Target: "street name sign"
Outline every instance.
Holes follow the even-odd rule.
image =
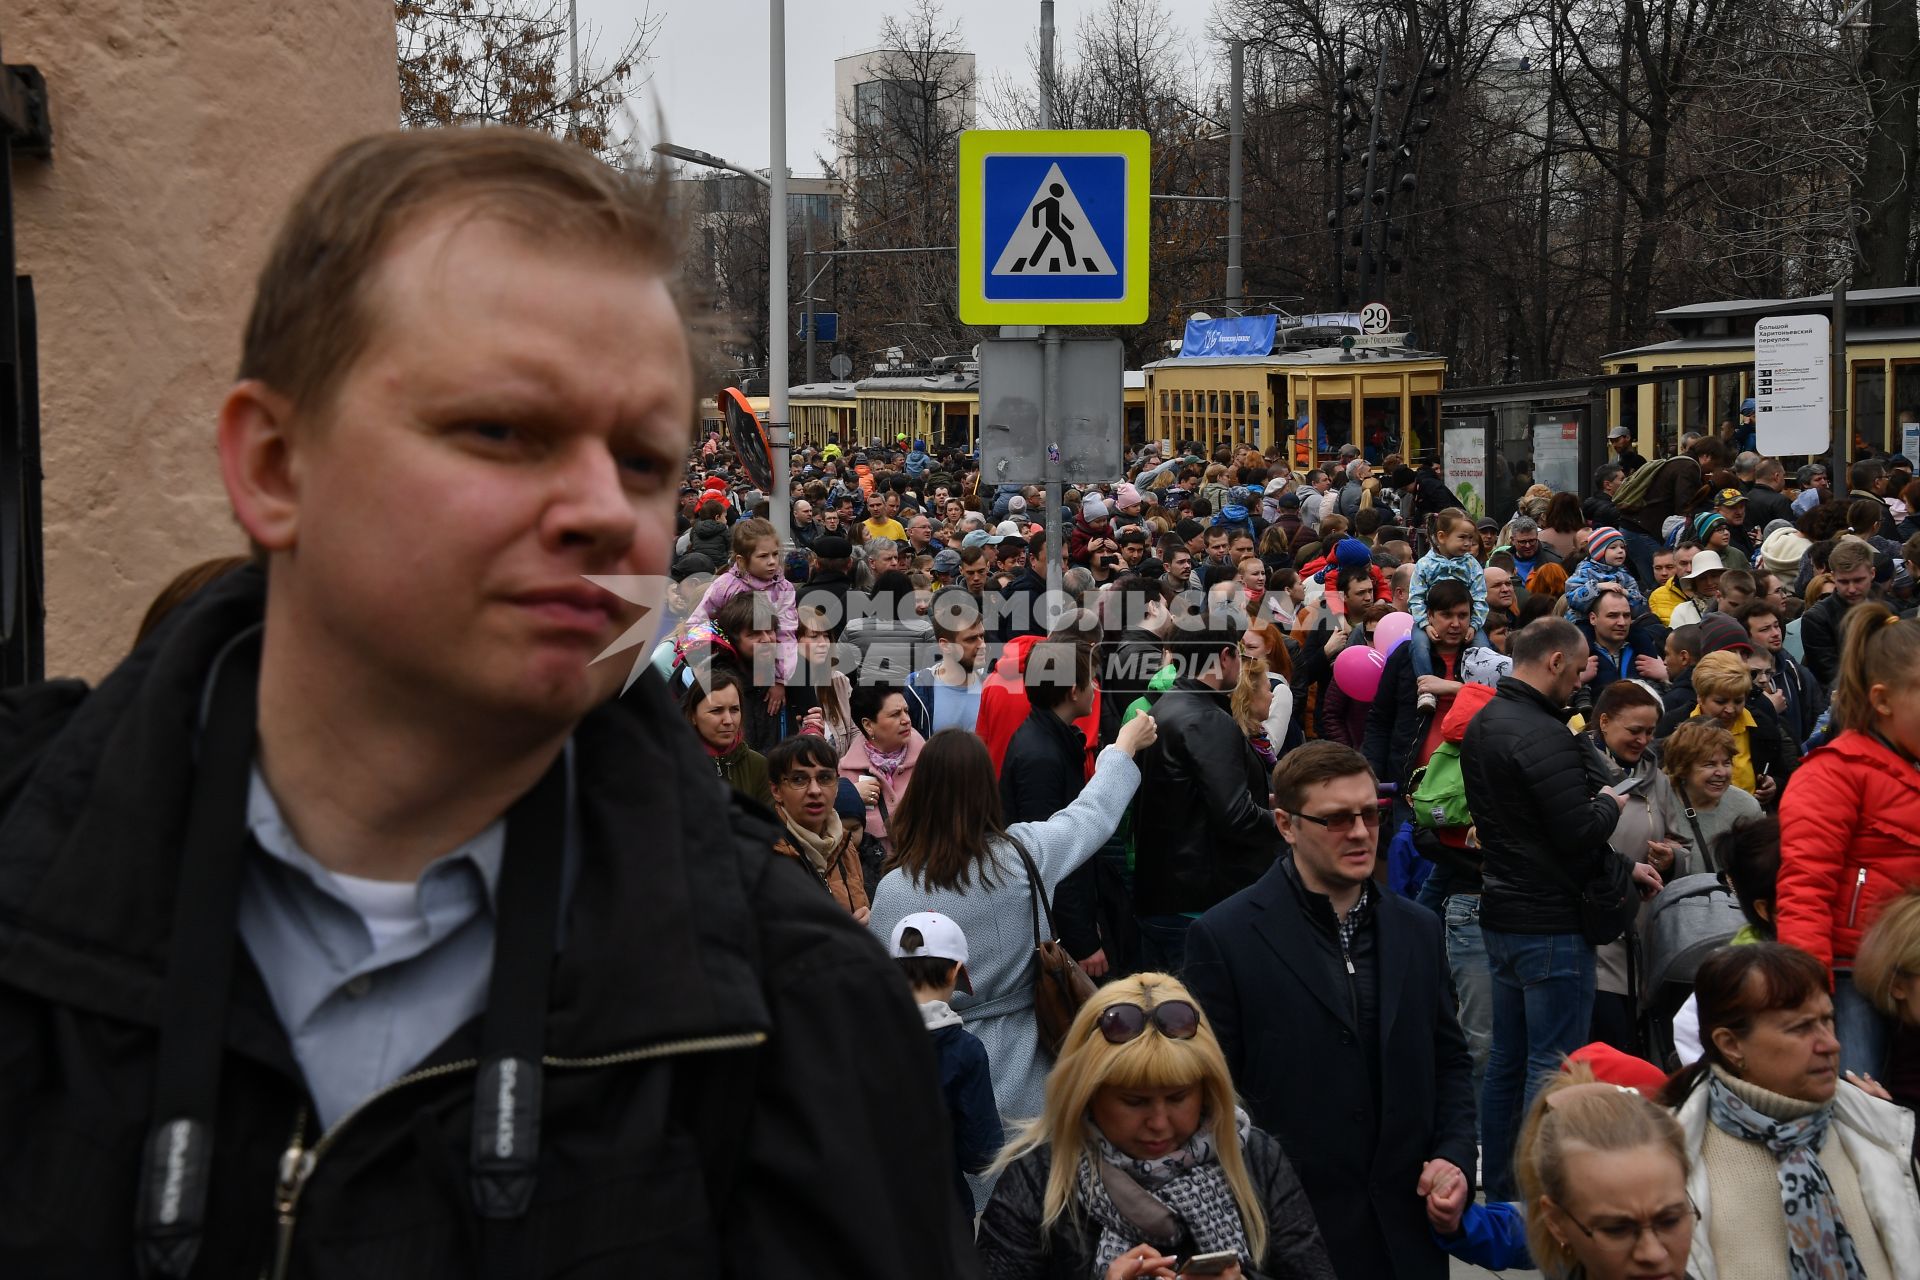
[[[1757,451],[1770,456],[1824,453],[1829,447],[1831,422],[1830,319],[1822,314],[1764,317],[1756,323],[1754,338],[1755,366],[1755,434]]]
[[[1129,130],[969,130],[959,141],[959,309],[962,322],[972,325],[1098,325],[1143,323],[1148,317],[1150,145],[1146,132]]]

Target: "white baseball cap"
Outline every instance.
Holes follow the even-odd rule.
[[[956,984],[959,990],[972,994],[970,979],[967,973],[968,945],[964,932],[956,922],[949,917],[935,912],[919,912],[904,917],[895,925],[890,935],[889,952],[895,959],[914,958],[940,959],[955,962],[961,965]],[[920,936],[919,945],[910,948],[902,945],[902,937],[909,929],[917,930]]]

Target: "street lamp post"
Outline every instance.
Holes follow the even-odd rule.
[[[792,545],[790,493],[789,361],[787,148],[785,86],[785,0],[769,0],[770,171],[769,296],[769,412],[768,431],[773,473],[772,513],[774,527],[783,548]]]
[[[1243,277],[1242,254],[1243,184],[1244,65],[1245,40],[1237,36],[1230,39],[1229,171],[1226,288],[1225,305],[1230,312],[1237,313],[1242,309]]]
[[[695,165],[736,173],[769,190],[770,207],[769,356],[768,366],[769,400],[768,442],[773,473],[772,522],[783,546],[791,545],[790,476],[791,435],[788,420],[787,263],[784,146],[778,146],[767,176],[708,152],[663,141],[651,147],[654,153]],[[773,116],[784,122],[784,103],[775,106]],[[782,28],[772,34],[777,47],[784,45]],[[784,140],[784,124],[775,128],[775,137]],[[777,12],[783,0],[769,0]],[[775,55],[776,68],[784,59]]]

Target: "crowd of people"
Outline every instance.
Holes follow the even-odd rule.
[[[1063,494],[1061,547],[1050,553],[1038,486],[983,487],[974,458],[907,440],[803,450],[793,458],[794,546],[782,573],[753,580],[776,619],[789,583],[804,607],[841,614],[837,639],[811,655],[914,715],[862,717],[843,758],[842,805],[872,831],[876,936],[925,911],[973,939],[973,991],[938,1013],[978,1031],[1002,1120],[1021,1135],[1000,1162],[966,1166],[994,1275],[1084,1274],[1085,1237],[1070,1269],[1035,1261],[1075,1194],[1046,1148],[1086,1155],[1042,1102],[1085,1109],[1086,1069],[1037,1030],[1034,947],[1054,938],[1099,987],[1092,1006],[1193,1009],[1192,1062],[1176,1073],[1159,1049],[1114,1055],[1111,1069],[1144,1107],[1160,1088],[1208,1096],[1218,1047],[1243,1134],[1276,1138],[1300,1179],[1267,1219],[1311,1216],[1316,1248],[1267,1258],[1282,1274],[1423,1275],[1507,1225],[1553,1265],[1581,1255],[1542,1223],[1543,1164],[1564,1109],[1667,1149],[1696,1183],[1702,1155],[1688,1108],[1711,1090],[1660,1083],[1682,1066],[1813,1103],[1873,1094],[1859,1121],[1909,1145],[1920,1092],[1920,1021],[1888,983],[1862,984],[1857,956],[1876,919],[1920,891],[1920,633],[1910,561],[1920,557],[1920,490],[1905,459],[1861,459],[1845,496],[1712,434],[1647,464],[1619,433],[1587,499],[1534,486],[1509,513],[1468,511],[1433,467],[1343,453],[1303,473],[1282,449],[1141,447],[1121,480]],[[1667,886],[1694,893],[1704,876],[1726,902],[1765,892],[1766,931],[1737,941],[1795,947],[1831,977],[1800,1035],[1816,1062],[1848,1072],[1822,1099],[1714,1061],[1708,1021],[1746,1036],[1757,1000],[1810,1011],[1816,993],[1770,966],[1678,1011],[1643,987],[1643,921]],[[1644,1065],[1646,1098],[1666,1097],[1679,1119],[1574,1103],[1562,1069],[1588,1049]],[[684,545],[701,525],[766,512],[712,441],[682,493]],[[1182,1242],[1135,1219],[1135,1241],[1105,1219],[1095,1260],[1115,1275],[1156,1274]],[[683,632],[666,669],[696,697],[708,648],[741,640]],[[729,566],[683,554],[674,575],[720,592],[748,569],[737,547]],[[1225,1145],[1217,1106],[1199,1130],[1173,1122],[1174,1143]],[[1472,1187],[1515,1216],[1459,1222]],[[1225,1170],[1243,1216],[1272,1189]],[[1143,1160],[1109,1134],[1109,1159],[1132,1171]],[[1687,1233],[1659,1204],[1662,1248]],[[1889,1243],[1888,1202],[1864,1212]],[[1751,1255],[1749,1223],[1721,1251]],[[1887,1274],[1888,1251],[1854,1274]]]
[[[1282,449],[1147,442],[1110,482],[1064,493],[1053,540],[1044,490],[983,482],[977,457],[920,439],[833,443],[792,457],[791,542],[777,533],[769,498],[715,435],[687,446],[696,368],[659,194],[550,137],[489,129],[379,135],[335,155],[296,202],[273,246],[217,435],[224,484],[254,554],[196,567],[157,600],[129,658],[97,687],[57,680],[0,699],[0,1263],[20,1275],[547,1276],[1433,1277],[1458,1260],[1561,1277],[1920,1277],[1914,1110],[1920,1099],[1920,492],[1901,459],[1861,458],[1839,486],[1704,435],[1649,463],[1620,432],[1587,497],[1532,487],[1510,512],[1468,509],[1427,460],[1341,452],[1302,469]],[[605,657],[643,609],[592,584],[615,575],[664,584],[659,641],[633,673]],[[1653,925],[1687,911],[1697,922],[1680,972]]]

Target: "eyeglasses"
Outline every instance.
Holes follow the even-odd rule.
[[[1673,1250],[1683,1238],[1690,1235],[1700,1215],[1690,1196],[1687,1207],[1669,1209],[1651,1218],[1608,1221],[1589,1227],[1562,1207],[1561,1213],[1597,1245],[1609,1252],[1623,1255],[1631,1252],[1637,1245],[1642,1234],[1651,1232],[1663,1246]]]
[[[1287,811],[1293,817],[1322,827],[1331,831],[1345,831],[1351,828],[1356,822],[1368,830],[1378,830],[1382,821],[1382,815],[1378,807],[1367,810],[1318,816],[1296,811]]]
[[[803,789],[811,785],[816,785],[824,789],[837,788],[838,776],[834,771],[822,769],[811,772],[792,772],[784,776],[781,781],[785,785]]]
[[[1164,1036],[1170,1039],[1191,1039],[1197,1034],[1200,1014],[1194,1005],[1184,1000],[1169,1000],[1153,1007],[1150,1011],[1144,1007],[1128,1003],[1111,1004],[1101,1012],[1096,1023],[1102,1035],[1110,1044],[1123,1044],[1139,1038],[1149,1022]]]

